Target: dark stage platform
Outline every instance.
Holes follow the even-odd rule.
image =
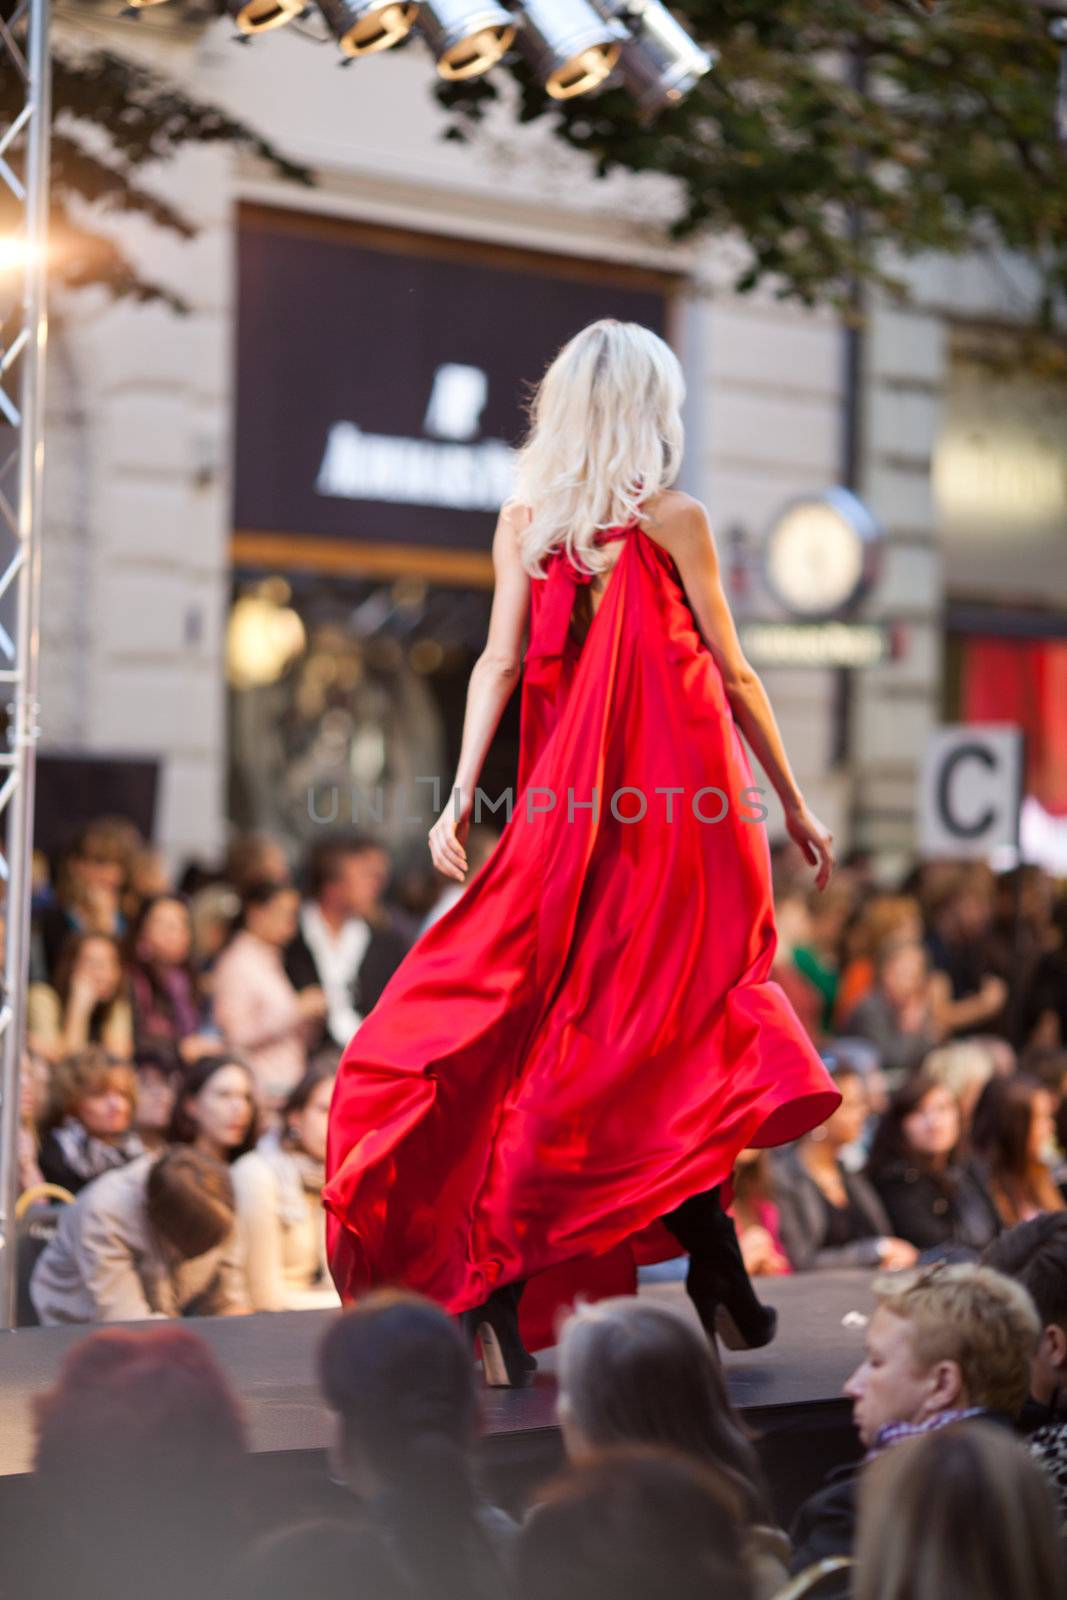
[[[841,1386],[862,1356],[865,1321],[871,1310],[868,1273],[836,1272],[760,1281],[760,1296],[780,1309],[780,1330],[774,1344],[762,1351],[723,1354],[731,1396],[756,1434],[780,1514],[786,1516],[836,1462],[855,1458],[857,1448]],[[243,1402],[255,1455],[249,1468],[264,1480],[281,1478],[311,1491],[325,1477],[324,1455],[332,1436],[331,1418],[319,1400],[314,1374],[315,1344],[332,1313],[316,1311],[201,1320],[191,1324],[208,1341]],[[517,1508],[533,1486],[563,1459],[555,1416],[554,1354],[544,1351],[536,1382],[529,1390],[484,1390],[486,1432],[481,1458],[486,1488],[502,1502]],[[32,1457],[31,1397],[50,1386],[64,1354],[86,1329],[24,1329],[0,1335],[0,1480],[0,1503],[16,1493],[17,1475],[27,1473]],[[646,1283],[640,1292],[693,1315],[681,1283]]]

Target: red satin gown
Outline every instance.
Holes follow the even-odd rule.
[[[583,643],[569,627],[577,585],[587,581],[560,549],[549,558],[546,578],[533,580],[521,705],[520,767],[512,814],[488,863],[410,951],[344,1052],[332,1102],[324,1195],[331,1269],[342,1299],[386,1283],[422,1291],[454,1314],[481,1302],[498,1283],[531,1278],[523,1313],[543,1274],[555,1283],[597,1282],[595,1261],[650,1260],[677,1256],[681,1247],[656,1220],[695,1193],[728,1181],[740,1150],[792,1141],[827,1119],[841,1098],[781,987],[769,976],[776,943],[768,842],[751,771],[715,661],[695,625],[672,557],[635,524],[599,536],[625,541]],[[551,1342],[523,1316],[528,1342]]]

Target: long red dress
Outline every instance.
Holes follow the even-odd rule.
[[[583,644],[568,628],[577,584],[588,580],[557,550],[543,579],[534,579],[521,702],[520,767],[512,814],[488,863],[410,951],[344,1052],[331,1106],[325,1190],[331,1270],[343,1299],[388,1282],[422,1291],[454,1314],[482,1302],[497,1283],[529,1278],[636,1243],[644,1261],[678,1255],[679,1245],[656,1220],[695,1193],[727,1181],[741,1149],[790,1142],[825,1120],[841,1098],[783,991],[769,976],[776,943],[768,845],[752,774],[714,659],[695,626],[673,558],[635,524],[600,536],[625,541]]]

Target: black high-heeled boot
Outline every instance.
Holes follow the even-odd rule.
[[[777,1310],[762,1304],[755,1294],[743,1259],[732,1218],[721,1209],[720,1192],[718,1187],[687,1199],[679,1208],[661,1218],[691,1257],[685,1287],[710,1338],[717,1334],[730,1350],[759,1348],[771,1342],[776,1332]]]
[[[521,1387],[530,1384],[538,1361],[524,1348],[519,1330],[518,1308],[524,1286],[522,1281],[498,1287],[481,1305],[460,1314],[460,1321],[472,1343],[476,1338],[481,1347],[483,1369],[487,1385],[494,1387]]]

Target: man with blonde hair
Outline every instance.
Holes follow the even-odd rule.
[[[853,1419],[866,1452],[861,1463],[836,1469],[822,1488],[802,1506],[793,1529],[795,1573],[822,1557],[851,1554],[855,1534],[859,1480],[864,1466],[902,1439],[922,1435],[946,1425],[979,1417],[1010,1426],[1026,1402],[1031,1359],[1041,1334],[1040,1318],[1025,1288],[986,1266],[941,1263],[923,1269],[880,1275],[872,1285],[877,1306],[867,1328],[865,1357],[843,1387],[853,1403]]]

